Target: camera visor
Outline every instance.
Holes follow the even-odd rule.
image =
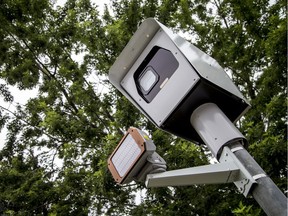
[[[159,77],[157,73],[154,71],[152,67],[147,67],[145,71],[141,74],[138,81],[141,88],[144,92],[146,94],[150,93],[149,92],[154,86],[157,82]]]

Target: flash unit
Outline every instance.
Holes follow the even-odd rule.
[[[134,127],[130,127],[127,132],[121,140],[111,155],[108,160],[108,167],[112,175],[117,183],[122,184],[127,184],[133,180],[138,181],[144,181],[147,174],[162,172],[166,171],[166,163],[163,158],[158,155],[155,151],[156,147],[153,142],[146,133]]]

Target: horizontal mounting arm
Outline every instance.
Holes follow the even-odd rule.
[[[195,167],[176,170],[163,172],[163,173],[152,174],[148,174],[146,178],[146,187],[155,187],[176,186],[180,186],[196,184],[209,184],[226,183],[238,181],[240,176],[240,170],[237,165],[233,162],[228,162],[224,163],[221,163],[201,166]]]

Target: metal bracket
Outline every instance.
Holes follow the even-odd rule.
[[[176,186],[180,186],[198,184],[214,184],[234,182],[239,175],[239,169],[237,165],[233,162],[228,162],[224,163],[220,163],[207,165],[188,168],[169,171],[153,174],[149,174],[147,175],[145,183],[147,187],[153,187]]]
[[[145,183],[147,187],[155,187],[176,186],[180,186],[198,184],[211,184],[228,183],[233,182],[244,196],[247,197],[252,186],[256,182],[255,180],[228,147],[224,147],[218,164],[212,164],[203,166],[193,167],[163,172],[162,173],[150,174],[147,175]]]
[[[257,183],[253,177],[246,169],[233,153],[228,146],[224,147],[221,155],[219,160],[220,162],[221,163],[234,162],[240,170],[238,178],[237,179],[239,180],[234,181],[234,183],[237,187],[240,192],[246,197],[247,197],[251,188],[253,184]]]

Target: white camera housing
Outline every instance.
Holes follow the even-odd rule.
[[[217,61],[175,33],[151,17],[143,22],[128,43],[110,69],[109,74],[109,81],[124,95],[146,116],[158,127],[173,134],[197,143],[202,141],[190,123],[190,117],[193,111],[201,105],[208,102],[217,104],[229,119],[233,122],[237,121],[248,109],[250,105],[222,68]]]

